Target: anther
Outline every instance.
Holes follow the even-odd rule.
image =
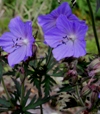
[[[62,38],[64,38],[64,39],[69,37],[66,36]]]
[[[15,40],[18,41],[18,38]]]

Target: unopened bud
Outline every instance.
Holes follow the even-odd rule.
[[[98,92],[94,91],[91,93],[91,103],[95,104],[94,103],[98,100]]]
[[[63,80],[63,81],[67,80],[71,78],[69,74],[68,76],[68,73],[67,73]]]
[[[77,82],[78,78],[77,74],[75,77],[74,75],[71,79],[72,83],[75,84]]]
[[[89,88],[93,91],[97,91],[98,88],[99,87],[94,84],[91,85],[89,85]]]
[[[33,55],[35,55],[37,50],[37,46],[34,44],[33,43],[32,49]]]
[[[88,86],[84,86],[81,92],[81,95],[84,96],[88,95],[91,91],[89,87]]]
[[[22,67],[21,66],[20,70],[23,75],[25,72],[24,68]]]
[[[95,75],[98,76],[100,75],[100,67],[99,67],[95,70],[94,71]]]
[[[67,74],[64,79],[65,80],[71,79],[73,81],[71,82],[76,82],[76,81],[78,77],[77,75],[77,71],[75,70],[69,70],[67,73]]]
[[[87,72],[88,70],[88,75],[91,76],[100,75],[100,58],[98,58],[94,60],[88,65]]]
[[[82,112],[84,112],[84,114],[88,114],[90,113],[86,110]]]
[[[99,63],[100,65],[100,58],[97,58],[91,62],[88,66],[89,69],[93,69],[95,66],[96,65]]]

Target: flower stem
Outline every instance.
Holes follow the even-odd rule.
[[[42,94],[41,87],[41,76],[40,78],[39,82],[40,80],[39,85],[39,91],[38,89],[39,98],[42,98]],[[40,108],[40,110],[41,114],[43,114],[43,108],[41,103]]]
[[[99,56],[100,54],[100,49],[99,42],[96,29],[94,16],[93,13],[92,8],[90,2],[90,0],[87,0],[87,2],[89,9],[91,17],[92,25],[93,30],[94,34],[97,47],[98,51]]]
[[[11,104],[12,108],[14,106],[11,101],[9,95],[9,94],[7,90],[6,85],[5,85],[3,77],[2,77],[1,81],[5,92],[8,99]]]
[[[22,104],[24,96],[25,89],[24,88],[25,76],[24,78],[21,85],[21,97],[20,106]]]
[[[78,97],[81,104],[81,105],[85,107],[85,105],[83,101],[80,96],[78,85],[76,85],[76,92]]]
[[[47,62],[46,66],[47,65],[48,65],[50,61],[52,53],[52,50],[49,46],[49,56]]]

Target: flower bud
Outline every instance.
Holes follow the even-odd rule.
[[[33,44],[32,49],[33,55],[36,55],[37,47],[35,44]]]
[[[88,65],[87,71],[89,76],[91,76],[100,75],[100,58],[98,58],[94,60]]]
[[[89,84],[89,88],[93,91],[97,91],[98,89],[98,87],[94,84],[90,85]]]
[[[97,58],[91,62],[88,66],[89,69],[93,69],[95,66],[96,65],[99,63],[100,65],[100,58]]]
[[[63,81],[67,80],[71,78],[69,74],[68,76],[68,73],[67,73],[63,80]]]
[[[77,74],[76,76],[72,76],[71,80],[74,85],[77,81],[78,79],[78,78]]]
[[[25,72],[24,68],[22,67],[21,66],[20,70],[23,75]]]
[[[88,114],[90,113],[86,110],[82,112],[84,112],[84,114]]]
[[[81,92],[81,95],[84,96],[88,95],[91,91],[89,87],[87,86],[88,85],[84,86]]]
[[[95,104],[94,103],[98,100],[98,92],[94,91],[93,91],[91,95],[91,103]]]
[[[78,78],[77,73],[77,71],[75,70],[69,70],[67,73],[67,74],[64,79],[65,80],[71,79],[72,83],[76,82]]]
[[[69,70],[69,76],[71,77],[70,80],[72,84],[75,84],[76,83],[78,79],[78,75],[76,70],[74,68],[73,70]]]

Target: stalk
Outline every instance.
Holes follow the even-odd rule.
[[[40,76],[39,88],[38,92],[39,96],[39,98],[42,98],[42,94],[41,87],[41,78]],[[41,103],[40,108],[40,113],[43,114],[43,108]]]
[[[11,101],[10,98],[10,97],[5,84],[4,81],[3,76],[1,80],[1,81],[5,92],[8,99],[12,106],[14,106]]]
[[[81,104],[81,105],[85,107],[85,105],[83,101],[80,96],[78,85],[76,85],[76,92],[79,100]]]
[[[92,6],[91,8],[90,0],[86,0],[88,5],[91,17],[92,25],[93,30],[94,34],[97,47],[98,51],[99,56],[100,54],[100,49],[99,42],[96,29],[94,16],[93,13]]]
[[[22,81],[21,88],[21,97],[20,106],[22,104],[24,96],[25,89],[24,89],[25,77],[25,75]]]

